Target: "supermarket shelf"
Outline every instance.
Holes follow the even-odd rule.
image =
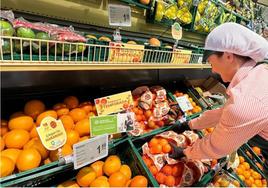
[[[123,64],[125,63],[119,64],[79,64],[71,62],[69,63],[64,62],[60,62],[57,64],[42,63],[38,62],[24,63],[13,62],[11,63],[0,63],[1,71],[1,72],[14,71],[56,71],[85,70],[134,70],[155,69],[204,69],[211,68],[211,66],[206,64],[166,64],[168,63],[162,64],[157,63],[143,64]]]

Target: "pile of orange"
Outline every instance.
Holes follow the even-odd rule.
[[[1,177],[7,176],[16,173],[32,169],[44,164],[46,164],[58,160],[59,156],[58,150],[49,152],[42,144],[37,132],[36,127],[40,126],[41,121],[46,117],[50,116],[55,118],[61,120],[66,131],[67,135],[67,142],[62,148],[61,155],[64,156],[72,154],[72,145],[78,142],[89,138],[90,130],[88,117],[96,115],[96,108],[89,102],[79,103],[78,97],[70,96],[64,99],[64,103],[59,103],[53,106],[53,109],[47,109],[44,103],[39,100],[32,100],[27,102],[24,107],[23,111],[14,113],[10,117],[9,121],[1,120],[1,138],[0,136],[1,144],[1,155],[0,164],[1,172]]]
[[[188,116],[192,115],[196,113],[198,113],[202,111],[202,109],[199,105],[195,103],[191,97],[190,98],[188,94],[181,93],[183,92],[175,91],[174,96],[177,97],[186,96],[190,102],[193,107],[193,109],[191,110],[189,110],[185,112]]]
[[[58,185],[58,187],[63,187],[67,185],[78,187],[80,186],[83,187],[148,187],[148,181],[146,177],[139,175],[132,178],[132,172],[129,166],[125,164],[122,164],[120,158],[115,155],[111,155],[104,161],[106,162],[101,161],[97,161],[90,165],[79,170],[78,174],[76,176],[76,181],[71,181],[69,180]]]
[[[150,153],[153,154],[157,154],[170,153],[172,149],[172,148],[167,139],[163,138],[159,138],[155,137],[153,138],[149,141],[148,145],[150,149]]]
[[[172,165],[167,164],[163,167],[162,167],[160,171],[157,168],[154,163],[152,159],[146,155],[142,155],[144,156],[142,157],[146,165],[159,184],[161,184],[171,187],[177,186],[180,182],[183,174],[184,167],[183,163],[180,163]]]
[[[249,163],[245,162],[245,159],[241,156],[239,156],[240,163],[236,170],[236,172],[242,181],[244,181],[247,186],[250,187],[267,187],[267,181],[257,172],[250,167]]]
[[[135,114],[135,118],[138,123],[139,121],[139,123],[141,127],[144,131],[144,133],[149,132],[153,130],[164,126],[165,124],[163,120],[157,121],[153,120],[153,111],[149,109],[150,110],[145,110],[139,107],[138,105],[138,101],[136,100],[134,100],[134,108],[133,106],[132,110]]]

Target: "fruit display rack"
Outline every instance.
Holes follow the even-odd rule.
[[[60,65],[69,66],[77,65],[82,66],[81,69],[107,69],[120,69],[124,68],[133,69],[144,69],[167,68],[209,68],[210,66],[206,64],[202,64],[202,54],[189,52],[185,53],[184,51],[168,49],[169,48],[155,47],[145,48],[141,44],[137,49],[134,44],[130,47],[124,47],[121,45],[116,45],[117,43],[113,43],[115,45],[87,43],[76,43],[47,40],[23,38],[15,37],[1,36],[0,55],[2,71],[8,70],[20,65],[27,66],[54,66],[64,67]]]

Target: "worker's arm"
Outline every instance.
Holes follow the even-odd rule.
[[[206,111],[197,118],[194,119],[189,122],[189,126],[190,128],[195,130],[199,130],[212,127],[216,127],[215,126],[219,121],[222,114],[222,111],[223,107],[220,108]]]
[[[222,112],[222,116],[219,122],[212,133],[205,137],[196,141],[192,146],[185,149],[184,154],[190,159],[217,159],[227,155],[238,149],[241,145],[248,141],[251,138],[262,131],[267,126],[268,112],[267,108],[258,100],[252,97],[246,96],[239,96],[234,99],[232,98],[225,106]]]

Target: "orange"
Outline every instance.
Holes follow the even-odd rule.
[[[58,117],[59,117],[63,115],[67,115],[69,113],[69,109],[65,107],[63,108],[61,108],[56,110]]]
[[[10,158],[14,163],[15,164],[19,155],[20,154],[22,150],[16,149],[5,149],[7,150],[3,150],[1,153],[1,156],[4,156]]]
[[[93,110],[93,106],[92,106],[91,102],[84,102],[80,104],[79,107],[80,108],[82,109],[87,113],[91,112]]]
[[[33,127],[30,132],[30,137],[33,138],[39,137],[38,133],[36,129],[36,125],[34,124],[33,123]]]
[[[242,165],[244,166],[245,170],[251,169],[250,168],[250,167],[249,163],[245,162],[243,162]]]
[[[240,185],[239,181],[235,180],[231,183],[235,186],[238,187],[240,187]]]
[[[132,175],[132,174],[131,170],[129,166],[124,164],[125,165],[122,165],[119,171],[123,174],[124,174],[127,180],[130,180]]]
[[[258,179],[256,180],[255,180],[254,184],[258,187],[262,187],[263,185],[262,186],[262,181]]]
[[[148,127],[152,128],[153,129],[157,128],[155,122],[151,120],[149,121],[148,122]]]
[[[79,101],[77,97],[73,96],[69,96],[64,99],[64,104],[65,104],[68,106],[66,107],[70,109],[77,108],[79,104]]]
[[[62,103],[57,103],[53,106],[53,110],[55,110],[55,111],[62,108],[66,108],[68,106],[66,104]]]
[[[48,158],[44,160],[44,164],[48,164],[52,162],[50,159],[51,158]]]
[[[152,160],[151,160],[148,158],[144,159],[143,159],[145,164],[149,167],[153,164]]]
[[[248,171],[244,171],[243,174],[246,179],[248,179],[251,175],[252,174]]]
[[[98,179],[102,179],[103,180],[108,181],[108,178],[105,176],[102,176],[98,177]]]
[[[69,187],[80,187],[76,182],[71,180],[68,180],[62,183],[57,186],[58,188]]]
[[[102,178],[98,178],[94,180],[93,181],[90,185],[90,187],[110,187],[109,182],[106,180]]]
[[[252,154],[248,151],[246,151],[246,153],[252,160]]]
[[[162,146],[164,146],[169,143],[168,142],[166,139],[162,138],[160,139],[159,140],[159,144]]]
[[[89,166],[92,167],[95,172],[96,172],[96,176],[98,177],[103,176],[103,168],[104,162],[102,161],[97,161],[95,162]]]
[[[74,122],[71,116],[69,115],[63,115],[58,119],[60,119],[65,129],[65,130],[69,130],[74,128]]]
[[[239,161],[241,165],[243,162],[245,162],[245,161],[244,157],[240,156],[239,157]]]
[[[3,156],[1,156],[0,161],[0,177],[3,177],[11,175],[15,168],[15,164],[10,158]]]
[[[79,142],[86,140],[90,138],[90,136],[82,136],[84,137],[80,137]]]
[[[24,116],[26,115],[22,112],[20,111],[14,113],[10,116],[10,120],[17,117]]]
[[[262,170],[263,170],[263,166],[259,163],[257,162],[256,164],[258,167],[259,168]]]
[[[172,148],[171,148],[170,144],[165,144],[167,145],[164,145],[162,149],[164,153],[168,153],[171,152]]]
[[[267,183],[266,179],[262,179],[262,183],[263,187],[267,187]]]
[[[148,110],[145,112],[145,116],[148,120],[152,115],[152,111]]]
[[[153,154],[160,154],[162,151],[162,146],[159,144],[155,145],[150,148],[150,153]]]
[[[164,184],[166,177],[166,175],[164,173],[160,172],[158,172],[155,177],[158,183],[160,184]]]
[[[37,117],[36,124],[38,126],[40,126],[41,121],[46,117],[48,117],[49,116],[54,118],[57,119],[57,112],[53,110],[49,110],[47,111],[46,111],[42,113]]]
[[[149,143],[149,147],[150,147],[157,145],[159,142],[160,141],[156,138],[152,138]]]
[[[254,146],[253,148],[252,146],[252,150],[258,155],[261,155],[261,149],[258,147]]]
[[[236,173],[239,175],[243,175],[244,171],[242,168],[238,167],[236,170]]]
[[[106,175],[109,176],[114,173],[120,170],[121,166],[121,161],[119,157],[115,155],[112,155],[110,156],[106,159],[104,164],[103,166],[103,170]]]
[[[5,142],[3,138],[1,136],[0,138],[1,142],[1,146],[0,147],[1,147],[1,151],[4,150],[5,146]]]
[[[142,121],[142,116],[138,114],[138,115],[135,116],[137,122],[138,120],[138,122]]]
[[[21,117],[17,117],[12,119],[8,122],[8,126],[10,130],[17,129],[23,129],[27,131],[30,131],[32,129],[33,125],[33,118],[29,116],[19,116]]]
[[[72,147],[68,144],[67,143],[63,145],[61,149],[61,155],[59,152],[59,150],[56,150],[50,151],[49,159],[50,157],[51,161],[56,161],[60,158],[60,154],[61,156],[65,156],[70,155],[73,153]]]
[[[227,179],[223,179],[219,182],[221,188],[222,187],[227,187],[231,184],[230,183]]]
[[[84,119],[80,121],[78,121],[75,125],[74,130],[76,130],[79,134],[80,137],[85,136],[91,135],[90,134],[90,124],[89,119]]]
[[[172,169],[172,175],[176,177],[180,177],[182,175],[184,168],[184,164],[182,163],[177,163],[179,164],[175,164]]]
[[[20,171],[24,171],[36,168],[40,165],[41,160],[41,156],[37,150],[32,148],[28,149],[24,149],[19,155],[17,159],[16,165],[19,170]]]
[[[0,131],[0,135],[3,136],[8,132],[8,121],[1,119],[1,124],[0,129],[1,127]]]
[[[245,177],[242,175],[238,175],[241,180],[244,181],[245,181]]]
[[[42,101],[38,100],[30,100],[32,101],[28,101],[25,105],[24,108],[24,112],[25,114],[30,116],[34,119],[36,119],[37,116],[41,113],[45,111],[45,105]]]
[[[147,178],[141,175],[138,175],[136,176],[131,180],[130,187],[146,187],[148,186],[148,182]]]
[[[255,172],[251,172],[253,173],[251,174],[254,179],[256,180],[260,180],[262,178],[260,174],[258,172],[254,171]],[[257,185],[256,182],[255,184]]]
[[[125,186],[125,187],[129,187],[130,183],[131,183],[131,179],[129,180],[128,180]]]
[[[84,119],[85,117],[86,119],[86,112],[83,110],[79,108],[74,108],[76,109],[72,109],[69,113],[70,117],[71,116],[75,123],[79,121]]]
[[[30,138],[30,134],[26,130],[20,129],[14,129],[6,134],[4,139],[7,148],[13,148],[20,149],[28,142]]]
[[[166,175],[172,175],[172,167],[170,165],[166,165],[160,170]]]
[[[40,139],[38,138],[34,138],[32,139],[25,145],[24,145],[23,149],[27,149],[31,148],[36,149],[39,153],[41,155],[42,159],[43,160],[47,158],[48,158],[49,152],[43,145]]]
[[[111,175],[108,180],[109,183],[111,187],[124,187],[126,184],[128,180],[125,175],[121,172],[116,172],[112,174]]]
[[[81,169],[80,169],[76,177],[77,182],[80,186],[84,187],[88,187],[95,179],[96,178],[96,174],[94,170],[92,169],[94,168],[89,167],[85,167]]]
[[[167,176],[165,180],[164,184],[170,187],[176,186],[175,185],[175,180],[174,176]]]
[[[80,139],[79,134],[76,130],[68,130],[66,131],[67,139],[66,143],[72,146],[74,146],[72,145],[76,143],[79,142],[79,137]]]
[[[158,170],[156,166],[154,165],[152,166],[150,166],[149,169],[152,174],[155,175],[158,173]]]

